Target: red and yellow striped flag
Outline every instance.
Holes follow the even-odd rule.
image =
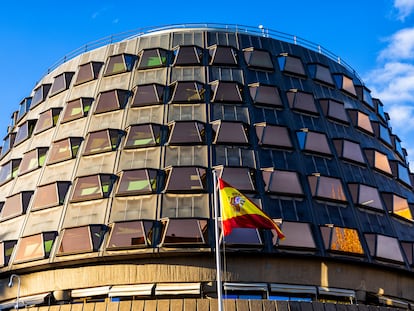
[[[277,235],[280,239],[284,239],[284,235],[280,229],[274,221],[250,200],[236,189],[232,187],[220,178],[218,179],[221,205],[222,228],[224,236],[226,236],[230,234],[233,228],[249,228],[268,229],[272,229],[276,231]]]

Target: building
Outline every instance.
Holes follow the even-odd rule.
[[[279,223],[286,236],[286,240],[276,241],[269,230],[236,229],[224,241],[225,264],[223,284],[229,310],[319,309],[336,307],[336,303],[344,303],[346,308],[368,305],[410,308],[414,300],[413,248],[414,240],[412,209],[414,205],[412,178],[400,140],[392,131],[380,100],[371,97],[370,92],[352,68],[324,49],[307,41],[265,29],[220,25],[180,25],[129,33],[115,42],[102,41],[92,50],[81,49],[45,75],[21,102],[7,130],[0,156],[0,280],[1,284],[0,309],[35,306],[40,310],[82,308],[109,310],[197,310],[215,310],[216,299],[213,208],[213,171],[249,197]]]

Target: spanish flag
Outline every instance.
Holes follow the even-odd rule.
[[[233,228],[249,228],[268,229],[275,230],[279,239],[284,239],[284,235],[280,229],[274,221],[251,201],[236,189],[232,187],[220,178],[218,180],[219,184],[219,188],[221,207],[222,228],[224,236],[226,236],[230,234]]]

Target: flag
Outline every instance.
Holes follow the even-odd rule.
[[[225,237],[230,234],[233,228],[249,228],[268,229],[275,230],[279,239],[284,239],[284,235],[280,229],[274,221],[258,207],[244,195],[221,179],[221,178],[218,179],[221,205],[222,230]]]

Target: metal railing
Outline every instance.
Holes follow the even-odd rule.
[[[212,30],[229,31],[237,33],[241,33],[250,34],[267,37],[293,44],[301,46],[319,53],[326,56],[332,60],[340,64],[352,73],[362,81],[355,70],[350,65],[344,61],[337,55],[326,49],[320,45],[300,37],[282,32],[269,29],[261,25],[257,27],[233,24],[209,23],[187,23],[183,24],[174,24],[155,27],[148,27],[140,28],[108,36],[86,44],[78,48],[67,54],[50,66],[47,70],[47,74],[54,70],[60,65],[73,58],[79,55],[106,45],[161,31],[166,31],[176,29],[205,29]]]

